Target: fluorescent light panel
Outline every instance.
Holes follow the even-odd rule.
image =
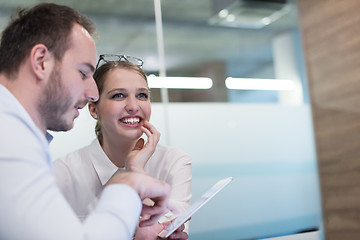
[[[148,82],[149,88],[160,88],[183,89],[209,89],[213,86],[213,82],[211,78],[199,77],[158,77],[151,75],[148,78]]]
[[[272,90],[279,91],[292,90],[295,86],[294,82],[290,80],[270,79],[261,79],[239,78],[235,78],[229,77],[225,79],[225,84],[228,89],[250,90]]]

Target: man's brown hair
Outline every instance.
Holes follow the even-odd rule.
[[[70,37],[72,29],[75,23],[79,24],[85,28],[91,36],[95,34],[95,27],[91,20],[70,7],[54,4],[44,3],[36,6],[30,9],[21,9],[17,11],[17,16],[13,18],[7,27],[2,33],[0,45],[0,73],[4,73],[9,77],[17,74],[20,65],[30,53],[33,46],[40,43],[45,45],[54,56],[56,60],[61,60],[64,54],[72,45]]]

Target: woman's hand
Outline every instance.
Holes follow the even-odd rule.
[[[144,121],[144,123],[142,127],[141,125],[141,130],[145,133],[147,137],[147,140],[146,145],[144,139],[140,138],[135,145],[135,146],[128,156],[125,167],[129,171],[144,172],[144,168],[147,162],[153,154],[155,150],[160,138],[160,134],[154,126],[147,121]]]

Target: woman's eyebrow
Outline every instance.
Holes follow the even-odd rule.
[[[120,91],[124,92],[128,91],[124,88],[115,88],[108,91],[108,93],[110,93],[116,91]]]
[[[146,88],[140,88],[137,90],[144,91],[150,91]]]

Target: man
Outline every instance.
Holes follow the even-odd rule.
[[[84,223],[80,222],[55,185],[48,143],[52,139],[46,130],[67,131],[73,127],[73,121],[88,101],[97,101],[98,92],[92,76],[96,59],[96,49],[92,35],[94,31],[91,21],[71,8],[52,4],[41,4],[29,10],[20,12],[18,18],[12,21],[2,34],[0,46],[0,211],[0,239],[72,240],[70,239],[130,239],[133,235],[141,210],[143,214],[151,217],[142,225],[152,225],[166,209],[169,187],[164,183],[140,173],[130,172],[114,175],[106,185],[96,208]],[[152,147],[157,140],[150,137],[150,141],[142,148],[134,150],[133,158],[148,158],[152,153]],[[142,201],[145,197],[154,200],[155,205],[142,208]]]

